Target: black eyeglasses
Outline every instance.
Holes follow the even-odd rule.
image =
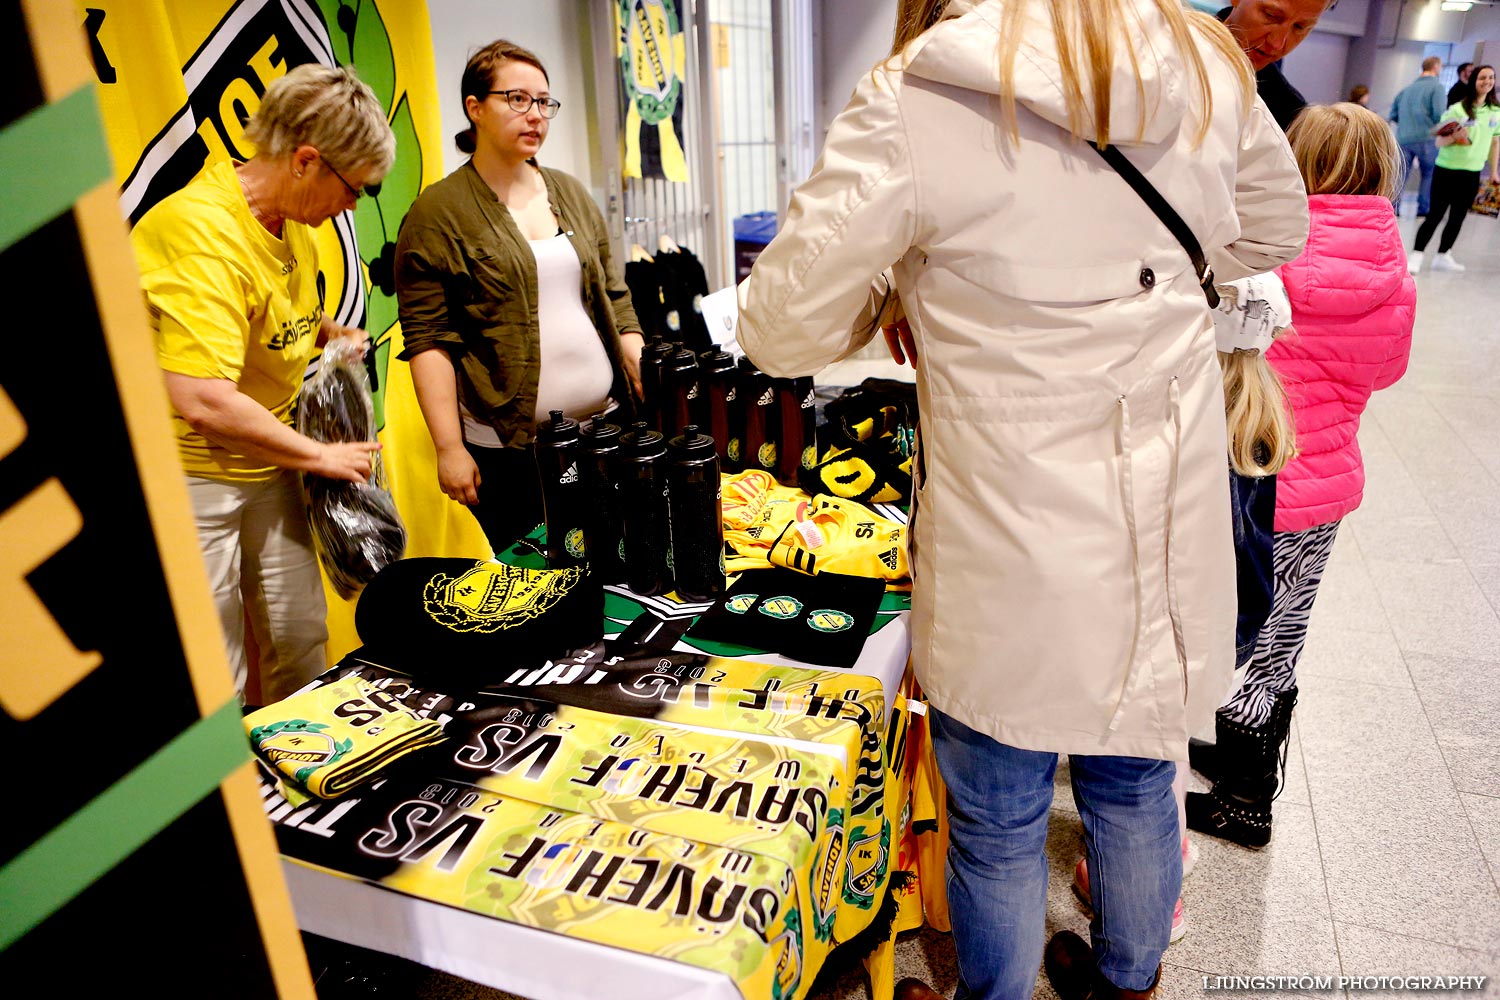
[[[362,194],[374,198],[378,196],[381,187],[379,183],[367,185],[363,190],[355,188],[325,158],[321,160],[322,164],[339,179],[348,190],[356,199]]]
[[[504,96],[510,109],[518,114],[526,114],[534,104],[539,108],[542,116],[547,119],[553,119],[561,108],[560,102],[550,97],[536,97],[523,90],[511,89],[490,91],[487,95],[499,95]]]

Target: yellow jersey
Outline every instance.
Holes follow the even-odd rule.
[[[226,379],[290,426],[293,406],[314,349],[323,314],[313,228],[293,221],[284,222],[282,238],[272,235],[251,213],[231,162],[211,166],[184,188],[162,200],[140,219],[131,236],[162,370],[204,379]],[[174,411],[172,417],[182,464],[188,475],[230,482],[269,480],[278,470],[207,440]]]

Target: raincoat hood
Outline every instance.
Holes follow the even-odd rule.
[[[1152,3],[1136,0],[1128,28],[1139,65],[1140,81],[1135,80],[1129,58],[1115,59],[1110,89],[1109,140],[1125,145],[1162,142],[1193,113],[1191,77],[1185,65],[1170,51],[1155,50],[1150,39],[1166,37],[1166,23]],[[1000,94],[999,31],[1002,17],[1014,15],[1015,0],[951,0],[941,21],[911,45],[903,69],[910,75],[987,94]],[[1027,3],[1023,15],[1028,19],[1014,65],[1013,84],[1017,101],[1037,115],[1067,130],[1070,126],[1056,35],[1044,4]],[[1082,138],[1097,139],[1091,111],[1084,116]],[[1087,77],[1081,80],[1086,101],[1092,109],[1092,95]]]

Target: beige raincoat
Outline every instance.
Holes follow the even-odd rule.
[[[877,309],[889,320],[896,297],[882,297],[887,271],[918,341],[921,463],[912,534],[914,670],[934,707],[1006,744],[1031,750],[1186,760],[1186,743],[1227,695],[1232,672],[1236,601],[1222,387],[1209,312],[1184,250],[1120,176],[1070,134],[1051,22],[1034,3],[1015,71],[1020,143],[1009,140],[999,104],[998,23],[1016,7],[1006,0],[953,0],[946,18],[893,63],[868,73],[829,132],[822,158],[741,290],[740,342],[754,363],[775,376],[809,375],[869,342]],[[1207,136],[1197,145],[1198,94],[1152,4],[1141,2],[1137,44],[1144,105],[1126,58],[1116,59],[1109,135],[1186,220],[1223,280],[1270,269],[1299,255],[1307,234],[1306,195],[1283,134],[1259,100],[1246,106],[1233,71],[1205,40],[1201,43],[1214,97]]]

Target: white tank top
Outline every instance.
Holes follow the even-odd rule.
[[[547,419],[551,410],[559,409],[574,419],[583,419],[605,408],[613,382],[613,371],[605,348],[583,303],[581,265],[576,252],[566,235],[560,234],[548,239],[527,241],[536,260],[538,297],[537,309],[541,351],[539,385],[534,419],[539,423]],[[493,428],[461,407],[466,442],[483,447],[499,447],[502,443]]]

